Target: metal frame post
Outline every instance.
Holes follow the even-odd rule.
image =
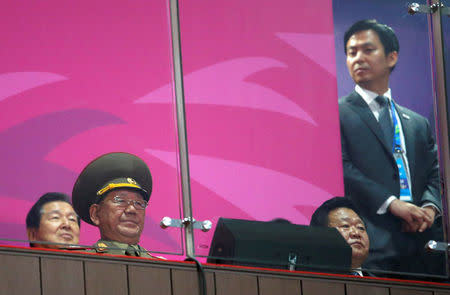
[[[447,103],[447,97],[444,61],[443,42],[443,37],[441,23],[441,0],[429,0],[429,5],[438,7],[436,12],[431,14],[430,19],[430,34],[433,58],[433,82],[435,90],[435,108],[437,131],[437,141],[440,148],[439,152],[440,160],[440,169],[443,193],[444,197],[443,201],[444,217],[446,217],[446,222],[443,222],[446,227],[447,233],[447,238],[450,237],[449,227],[450,221],[449,209],[450,201],[450,162],[449,127],[449,109]]]
[[[177,126],[178,134],[179,157],[181,180],[183,219],[193,220],[192,214],[191,199],[190,180],[188,154],[188,149],[186,125],[184,92],[182,63],[181,44],[178,0],[170,0],[170,13],[172,40],[174,75]],[[194,243],[193,224],[189,222],[184,225],[184,231],[186,251],[186,255],[189,257],[194,257],[195,253],[194,249],[195,247]]]

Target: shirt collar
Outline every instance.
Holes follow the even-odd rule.
[[[364,276],[362,272],[362,268],[360,267],[352,269],[353,272],[355,272],[359,273],[360,276]]]
[[[359,94],[368,105],[371,104],[376,97],[379,96],[378,94],[369,90],[365,89],[358,85],[355,86],[355,91]],[[388,90],[382,95],[384,96],[391,100],[391,90],[389,87]]]

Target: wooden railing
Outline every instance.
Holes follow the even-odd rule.
[[[165,261],[130,257],[89,254],[71,251],[52,251],[3,246],[0,250],[0,295],[24,295],[38,294],[47,295],[59,294],[70,295],[92,295],[107,294],[134,295],[141,294],[182,295],[199,294],[199,283],[196,265],[191,262]],[[393,280],[376,278],[359,278],[350,276],[299,272],[269,270],[245,267],[219,266],[206,264],[204,268],[208,295],[288,295],[292,294],[313,295],[379,295],[439,295],[450,294],[450,284],[412,281]]]

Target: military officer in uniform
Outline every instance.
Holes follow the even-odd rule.
[[[72,195],[73,206],[78,215],[86,222],[99,228],[101,239],[95,243],[91,252],[119,255],[135,256],[153,258],[145,249],[138,244],[144,227],[145,212],[152,190],[152,179],[149,169],[143,160],[136,156],[128,153],[109,153],[99,157],[88,164],[81,173],[75,183]]]

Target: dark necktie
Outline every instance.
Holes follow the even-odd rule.
[[[375,99],[380,106],[379,118],[378,119],[379,123],[384,135],[386,143],[391,149],[393,144],[393,139],[394,133],[392,121],[389,109],[390,105],[387,97],[383,96],[379,96],[375,98]]]

